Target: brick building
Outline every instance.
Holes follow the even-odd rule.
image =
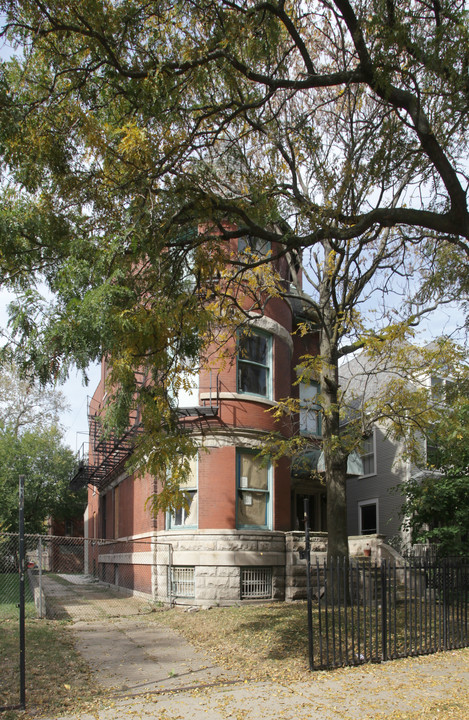
[[[275,464],[262,464],[257,455],[266,435],[275,429],[285,435],[300,431],[311,439],[311,453],[317,460],[321,429],[320,414],[313,404],[318,385],[297,383],[296,369],[305,353],[318,354],[319,336],[316,330],[303,337],[293,332],[304,315],[300,301],[272,297],[264,304],[263,313],[252,312],[249,333],[230,338],[228,362],[218,364],[215,350],[210,368],[201,370],[192,390],[178,397],[180,422],[190,429],[202,449],[191,465],[191,473],[185,487],[188,506],[173,514],[153,516],[144,501],[158,489],[158,479],[147,475],[129,475],[125,468],[137,422],[135,417],[126,436],[115,442],[103,441],[94,418],[98,416],[104,400],[106,367],[103,363],[101,380],[90,403],[90,454],[74,481],[89,483],[89,501],[85,517],[85,535],[117,541],[90,558],[90,570],[106,581],[118,585],[125,581],[129,589],[163,599],[169,583],[171,596],[181,603],[220,604],[256,598],[292,599],[298,595],[296,575],[305,574],[297,551],[303,540],[303,498],[309,496],[316,551],[325,551],[325,489],[318,481],[312,481],[309,472],[292,469],[288,457]],[[293,421],[275,427],[271,409],[279,399],[291,396],[299,397],[305,407]],[[284,257],[277,267],[286,284],[291,271]],[[158,547],[169,547],[169,554],[156,554]]]

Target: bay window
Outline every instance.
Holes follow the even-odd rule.
[[[241,393],[247,393],[269,398],[273,395],[271,390],[272,376],[272,339],[270,335],[256,331],[252,331],[248,334],[244,333],[239,336],[238,343],[237,371],[237,390]]]
[[[271,528],[271,510],[270,506],[271,484],[271,463],[265,464],[265,460],[258,457],[255,451],[238,449],[237,454],[237,528],[247,527],[252,528],[267,529]]]

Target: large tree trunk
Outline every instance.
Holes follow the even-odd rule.
[[[321,392],[323,407],[323,448],[325,460],[325,475],[327,502],[328,560],[334,558],[348,558],[347,510],[346,501],[346,486],[347,454],[342,447],[340,439],[340,428],[338,404],[338,365],[336,348],[326,328],[322,333],[321,342]]]

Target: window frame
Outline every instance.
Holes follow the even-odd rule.
[[[370,535],[379,534],[379,498],[372,498],[362,501],[358,501],[358,520],[359,536],[365,536]],[[368,506],[374,506],[376,515],[376,527],[375,532],[363,532],[362,513],[362,509]]]
[[[273,568],[269,566],[251,566],[240,568],[240,600],[268,600],[273,598]]]
[[[193,530],[198,528],[198,504],[197,506],[197,516],[195,524],[185,524],[184,521],[188,517],[187,512],[183,507],[179,509],[182,512],[183,520],[182,524],[176,524],[175,519],[175,513],[167,512],[166,526],[168,530]],[[198,486],[199,464],[199,458],[197,453],[194,459],[195,460],[194,471],[194,484],[187,485],[182,488],[183,492],[193,492],[195,497],[197,497],[197,504],[198,502],[198,496],[199,490]],[[193,496],[189,510],[189,514],[194,500]]]
[[[168,589],[170,597],[178,598],[182,599],[195,598],[195,591],[196,575],[194,566],[172,566],[168,566]],[[177,591],[182,587],[186,588],[186,592]]]
[[[316,387],[316,398],[320,395],[321,390],[320,383],[313,380],[309,382],[302,380],[299,384],[299,427],[300,435],[305,436],[322,437],[322,426],[321,407],[320,402],[302,406],[301,391],[302,387],[307,388]],[[316,417],[316,432],[313,433],[308,431],[308,418],[314,413]],[[304,421],[306,428],[302,427]]]
[[[251,235],[247,235],[238,238],[238,254],[241,255],[263,257],[267,257],[269,253],[271,253],[272,246],[270,241],[261,239]],[[250,248],[250,252],[246,252],[246,248]]]
[[[269,459],[267,467],[267,489],[257,488],[245,488],[241,486],[241,459],[243,455],[250,455],[255,458],[259,454],[257,449],[242,448],[236,448],[236,496],[235,519],[237,529],[266,530],[272,530],[272,465]],[[246,524],[239,522],[239,510],[240,496],[241,492],[248,492],[251,490],[256,493],[262,493],[266,495],[265,516],[265,524],[261,525]]]
[[[376,444],[376,435],[375,428],[373,428],[370,434],[365,439],[372,438],[372,452],[360,452],[360,457],[363,463],[365,457],[372,456],[373,460],[373,468],[372,472],[365,473],[360,475],[360,479],[371,477],[377,475],[377,467]]]
[[[239,332],[237,340],[236,369],[236,385],[237,393],[272,400],[273,394],[273,336],[269,333],[252,327],[249,334]],[[267,342],[267,363],[263,364],[240,356],[240,341],[243,335],[248,338],[255,335],[265,338]],[[245,365],[266,370],[266,393],[264,394],[242,389],[240,381],[240,365]]]

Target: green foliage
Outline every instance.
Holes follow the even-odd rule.
[[[40,533],[45,531],[47,517],[52,516],[58,519],[71,519],[83,513],[86,502],[86,491],[72,493],[69,488],[69,480],[74,464],[74,456],[70,449],[62,445],[60,432],[55,427],[43,430],[28,430],[18,436],[11,432],[0,433],[0,492],[2,499],[0,514],[0,521],[3,531],[18,532],[18,497],[19,475],[25,475],[25,530],[29,533]]]
[[[21,367],[32,367],[42,380],[64,377],[73,363],[85,371],[89,360],[109,359],[107,424],[117,433],[127,426],[129,412],[142,412],[146,432],[137,459],[161,475],[175,456],[194,453],[194,445],[180,430],[172,399],[183,369],[208,361],[207,350],[213,340],[224,341],[219,323],[229,323],[230,331],[254,312],[265,312],[267,296],[292,295],[290,287],[279,281],[277,263],[285,257],[302,257],[300,271],[311,287],[308,299],[298,286],[293,294],[303,299],[306,326],[322,329],[321,360],[313,376],[320,382],[328,485],[332,485],[331,463],[344,486],[347,448],[339,438],[340,404],[337,370],[341,357],[370,344],[374,336],[409,330],[430,307],[457,295],[460,285],[428,282],[416,305],[414,294],[431,275],[439,249],[451,246],[467,258],[469,226],[465,187],[461,180],[467,154],[467,16],[462,1],[396,3],[379,0],[296,0],[288,3],[215,0],[110,3],[99,0],[68,5],[59,0],[2,0],[6,38],[23,53],[2,65],[0,79],[0,152],[3,164],[0,228],[2,235],[0,280],[20,294],[11,308],[10,342],[2,352],[13,353]],[[249,235],[272,244],[269,258],[229,256],[228,240]],[[346,498],[342,491],[328,501],[329,512]],[[396,315],[388,305],[394,291],[401,307]],[[41,298],[41,281],[53,295]]]
[[[404,519],[404,526],[410,529],[413,542],[429,542],[438,544],[438,550],[443,556],[469,555],[469,402],[467,394],[467,386],[462,385],[453,401],[453,406],[441,409],[440,420],[433,427],[429,435],[429,441],[438,449],[431,460],[437,459],[437,464],[430,467],[426,473],[419,474],[400,486],[406,499],[402,508]]]
[[[0,373],[0,494],[2,501],[0,508],[0,530],[15,532],[18,528],[18,492],[20,475],[25,475],[25,532],[38,533],[45,531],[47,518],[51,516],[60,520],[72,519],[83,513],[86,502],[86,491],[71,493],[69,486],[69,479],[74,466],[74,456],[70,448],[63,445],[61,432],[57,425],[58,415],[66,406],[63,394],[57,389],[40,386],[29,378],[21,375],[15,365],[5,365]]]

